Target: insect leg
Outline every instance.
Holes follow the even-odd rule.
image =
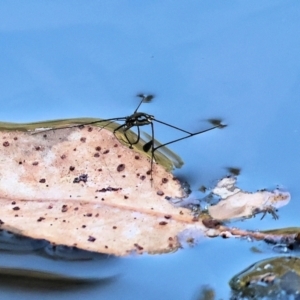
[[[220,128],[220,126],[216,126],[209,128],[205,130],[200,131],[195,133],[191,133],[183,130],[182,129],[178,129],[185,132],[189,134],[188,135],[178,139],[173,140],[164,144],[160,145],[156,147],[155,147],[153,151],[155,151],[160,148],[173,143],[183,140],[196,135],[207,132],[208,131],[218,128]],[[166,124],[164,124],[176,129],[177,129],[176,127],[171,125]],[[163,124],[165,123],[161,122],[159,122]],[[157,121],[156,119],[155,121]]]

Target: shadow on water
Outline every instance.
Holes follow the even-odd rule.
[[[17,269],[7,268],[0,268],[0,288],[7,289],[14,289],[30,291],[46,291],[51,292],[72,291],[90,289],[96,286],[106,286],[115,282],[118,276],[113,276],[105,278],[84,278],[74,277],[63,275],[56,273],[43,272],[34,270]]]
[[[61,245],[54,245],[44,240],[36,240],[8,232],[10,231],[0,230],[0,253],[3,255],[0,267],[0,289],[37,292],[41,291],[54,292],[88,290],[97,286],[97,288],[109,285],[115,282],[118,276],[116,272],[106,272],[106,268],[112,267],[116,262],[116,257],[82,250],[75,247],[69,247]],[[9,262],[16,262],[21,259],[23,265],[27,260],[27,264],[23,268],[14,266],[6,265],[5,255],[10,255]],[[78,263],[81,265],[81,272],[77,275],[72,274],[72,266]],[[95,263],[99,269],[95,274],[92,269],[89,273],[89,265],[85,265],[88,261]],[[67,264],[65,268],[63,267],[58,271],[51,271],[47,270],[50,266],[51,270],[56,264]],[[41,258],[44,263],[37,262],[35,258]],[[40,266],[36,268],[31,265]],[[27,256],[34,256],[33,259]],[[37,269],[42,267],[42,271]]]

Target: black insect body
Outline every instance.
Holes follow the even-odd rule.
[[[215,119],[207,120],[214,126],[207,129],[198,132],[192,133],[172,125],[156,119],[153,115],[141,112],[137,112],[142,103],[152,102],[150,101],[155,97],[151,95],[140,94],[136,95],[142,99],[132,115],[125,117],[112,118],[103,120],[99,120],[79,125],[56,128],[54,130],[60,129],[76,127],[82,127],[85,125],[90,125],[99,123],[104,122],[108,122],[102,128],[106,127],[110,124],[116,121],[121,121],[124,123],[113,130],[114,136],[117,132],[121,130],[125,138],[124,142],[128,144],[130,148],[134,148],[132,146],[137,144],[140,140],[140,127],[142,126],[151,125],[151,140],[143,145],[143,151],[148,153],[151,149],[151,170],[150,168],[151,179],[152,181],[152,175],[153,163],[155,159],[155,151],[162,147],[185,139],[217,128],[223,128],[227,126],[221,123],[221,120]],[[154,122],[156,122],[180,131],[186,134],[185,136],[159,145],[155,147],[154,130]],[[137,128],[137,136],[134,141],[129,138],[126,132],[132,128]]]

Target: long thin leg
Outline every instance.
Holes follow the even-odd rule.
[[[116,118],[113,118],[101,120],[94,121],[81,124],[68,126],[60,127],[56,128],[52,128],[39,131],[34,132],[31,134],[37,134],[53,130],[58,130],[72,128],[83,126],[97,124],[95,123],[100,123],[110,121],[124,121],[127,119],[124,117],[120,117]],[[107,125],[103,126],[106,127]]]
[[[216,126],[209,128],[205,130],[200,131],[195,133],[188,133],[188,135],[184,137],[177,139],[171,141],[164,144],[158,146],[153,149],[153,152],[160,148],[173,143],[180,141],[185,139],[199,134],[204,133],[211,130],[218,128],[220,128],[220,126]],[[173,127],[172,125],[171,127]]]
[[[152,119],[155,121],[162,124],[178,130],[188,134],[192,134],[192,133],[182,129],[170,124],[164,122],[156,119]]]
[[[151,174],[150,180],[153,181],[153,168],[154,152],[155,150],[153,146],[154,144],[154,126],[152,122],[150,123],[151,125],[152,140],[151,155],[151,159],[150,172],[150,176]]]

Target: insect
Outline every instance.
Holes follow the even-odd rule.
[[[138,111],[142,103],[151,102],[154,97],[153,95],[139,94],[137,96],[141,98],[140,102],[134,112],[130,116],[113,118],[102,120],[98,120],[83,124],[73,126],[69,126],[57,128],[54,130],[60,129],[74,127],[81,127],[85,125],[90,125],[105,122],[107,123],[101,128],[107,127],[110,124],[116,121],[122,121],[123,123],[115,128],[113,132],[115,136],[118,131],[122,131],[123,135],[125,139],[121,139],[131,148],[135,145],[139,143],[140,139],[140,127],[150,125],[151,129],[151,139],[143,145],[143,150],[146,154],[151,150],[151,169],[150,167],[151,181],[152,179],[153,162],[155,161],[155,152],[160,148],[165,146],[188,138],[217,128],[223,128],[227,126],[221,123],[221,120],[215,119],[210,119],[209,121],[213,126],[207,129],[193,133],[185,130],[178,127],[159,120],[152,115],[142,112]],[[159,145],[155,146],[154,129],[154,122],[156,122],[172,128],[182,132],[186,134],[185,136]],[[137,134],[135,140],[131,140],[133,139],[126,134],[133,128],[137,128]],[[53,130],[54,129],[48,129],[43,131]]]

